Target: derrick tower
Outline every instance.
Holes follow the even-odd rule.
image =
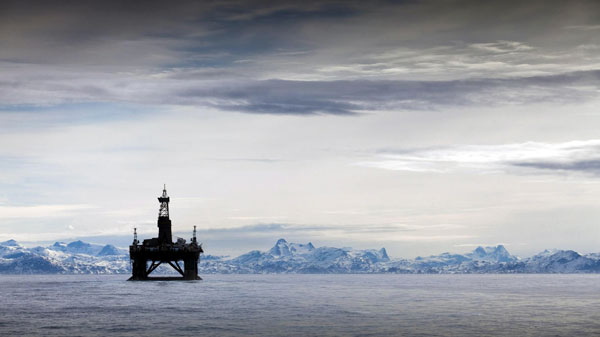
[[[132,262],[132,277],[128,280],[198,280],[202,279],[198,275],[198,264],[200,255],[203,251],[201,244],[198,244],[196,236],[196,227],[194,225],[193,236],[188,244],[184,238],[178,238],[175,244],[172,239],[171,220],[169,214],[169,205],[170,199],[164,186],[162,194],[158,199],[160,205],[157,226],[159,230],[158,237],[144,240],[141,245],[137,238],[137,231],[134,227],[134,239],[132,245],[130,245],[130,258]],[[179,273],[182,277],[148,277],[157,267],[164,263],[168,264]],[[183,261],[183,269],[179,262]]]
[[[171,221],[169,217],[169,203],[170,199],[167,194],[166,185],[164,185],[163,191],[162,195],[158,198],[160,205],[158,218],[157,225],[159,229],[159,234],[158,239],[160,244],[168,244],[172,243]]]

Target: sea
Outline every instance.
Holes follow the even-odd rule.
[[[0,336],[600,336],[600,275],[338,275],[287,275],[203,275],[203,281],[163,281],[127,282],[128,275],[0,275]]]

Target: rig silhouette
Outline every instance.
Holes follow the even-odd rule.
[[[175,244],[172,240],[171,221],[169,217],[169,203],[170,199],[167,193],[165,184],[162,195],[158,199],[160,206],[157,225],[159,229],[158,237],[144,240],[141,245],[137,238],[137,229],[134,227],[134,239],[132,245],[130,245],[130,258],[132,262],[132,275],[128,280],[202,280],[198,275],[198,264],[200,255],[203,251],[201,244],[197,244],[196,233],[196,226],[194,226],[193,235],[190,243],[186,243],[186,239],[178,238]],[[148,277],[161,263],[167,263],[181,275],[181,277]],[[183,269],[182,269],[178,261],[183,261]],[[152,262],[148,267],[148,261]]]

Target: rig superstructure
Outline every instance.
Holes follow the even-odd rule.
[[[203,251],[201,244],[198,244],[196,237],[196,226],[194,226],[193,236],[190,243],[186,243],[186,239],[178,238],[175,244],[172,240],[171,221],[169,215],[169,203],[170,199],[167,193],[165,185],[162,195],[158,199],[160,206],[157,224],[159,231],[158,237],[144,240],[141,245],[137,238],[137,231],[134,227],[134,239],[132,245],[130,245],[130,258],[132,262],[132,277],[128,280],[202,280],[198,275],[198,264],[200,255]],[[181,275],[181,277],[148,277],[157,267],[163,263],[167,263]],[[180,261],[183,261],[183,268],[181,268]]]

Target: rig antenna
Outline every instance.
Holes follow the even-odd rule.
[[[137,245],[139,242],[137,238],[137,228],[134,228],[134,236],[133,245]]]

